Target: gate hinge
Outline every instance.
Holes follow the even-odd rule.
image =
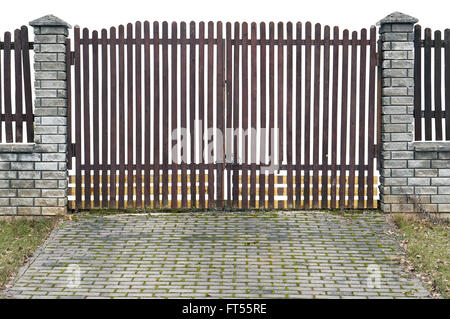
[[[71,149],[71,153],[72,157],[76,157],[76,146],[75,148],[76,144],[75,143],[71,143],[73,144],[70,144]]]
[[[75,51],[71,51],[70,54],[69,61],[70,65],[74,65],[75,63]]]
[[[373,150],[374,148],[373,154],[374,152],[373,157],[375,158],[379,158],[379,148],[378,144],[375,144]]]

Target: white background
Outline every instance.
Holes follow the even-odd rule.
[[[2,17],[0,21],[0,33],[12,30],[32,20],[48,14],[53,14],[71,24],[92,29],[107,28],[130,22],[141,21],[219,21],[232,22],[236,21],[259,22],[263,21],[304,22],[309,21],[356,30],[368,27],[394,11],[399,11],[417,17],[422,26],[434,29],[444,29],[450,26],[450,0],[428,0],[424,1],[410,0],[294,0],[104,0],[100,1],[90,0],[36,0],[32,1],[14,0],[3,0],[1,4]]]

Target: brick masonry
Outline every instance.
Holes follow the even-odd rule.
[[[413,114],[414,92],[414,41],[413,28],[418,19],[399,13],[393,13],[380,21],[380,38],[382,42],[382,97],[381,136],[380,207],[385,212],[396,212],[409,213],[416,212],[439,213],[450,213],[450,142],[414,142],[414,119]]]
[[[34,37],[35,101],[34,105],[35,113],[35,142],[28,144],[0,144],[0,215],[49,215],[62,214],[67,212],[68,177],[66,163],[67,156],[66,135],[67,130],[65,41],[70,27],[67,23],[51,15],[29,22],[34,29]]]

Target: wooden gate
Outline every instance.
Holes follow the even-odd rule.
[[[69,91],[69,148],[71,176],[69,203],[73,209],[106,208],[235,208],[250,209],[277,208],[377,208],[377,179],[374,162],[376,155],[376,27],[351,33],[327,26],[304,24],[209,23],[161,23],[138,22],[99,32],[75,27],[73,53],[69,39],[67,44]]]

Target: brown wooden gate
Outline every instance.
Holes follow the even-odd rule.
[[[327,26],[304,24],[208,23],[138,23],[99,32],[75,27],[73,53],[69,39],[66,46],[70,61],[67,73],[72,84],[68,90],[70,123],[69,130],[71,167],[70,198],[71,208],[81,209],[98,208],[240,208],[244,209],[263,208],[376,208],[377,177],[374,162],[376,154],[376,27],[351,33]]]

